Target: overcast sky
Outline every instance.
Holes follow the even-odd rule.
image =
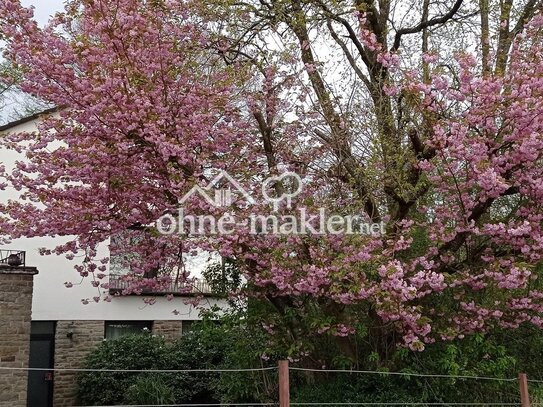
[[[21,2],[25,7],[30,6],[35,6],[35,17],[38,22],[42,25],[46,23],[49,17],[56,12],[61,10],[63,7],[63,0],[21,0]]]

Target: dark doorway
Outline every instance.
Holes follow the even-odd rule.
[[[53,368],[54,364],[54,352],[55,322],[43,321],[32,321],[31,326],[29,368]],[[43,371],[29,371],[28,380],[27,407],[52,407],[53,395],[53,372]]]

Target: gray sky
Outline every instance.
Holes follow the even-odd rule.
[[[26,7],[31,6],[31,5],[35,7],[35,17],[40,25],[44,25],[47,21],[49,16],[62,9],[63,7],[63,0],[21,0],[21,4]]]

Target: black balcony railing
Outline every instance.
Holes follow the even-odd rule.
[[[20,266],[25,267],[26,259],[26,255],[25,251],[0,249],[0,264],[10,265],[8,266],[16,267]]]
[[[171,294],[179,296],[184,296],[203,295],[208,296],[212,294],[212,290],[208,282],[202,279],[198,279],[190,282],[173,282],[164,284],[164,283],[157,284],[157,287],[152,288],[146,287],[141,289],[141,294],[146,295],[164,295]],[[130,292],[131,288],[138,285],[137,281],[129,279],[124,275],[111,274],[109,277],[109,291],[113,294],[119,294],[126,290]]]

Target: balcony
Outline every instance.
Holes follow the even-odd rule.
[[[208,282],[202,279],[198,279],[191,283],[179,282],[161,283],[151,288],[145,287],[132,293],[133,287],[138,285],[138,281],[130,278],[124,275],[114,274],[109,275],[109,293],[119,295],[128,290],[128,295],[154,295],[158,296],[163,295],[186,296],[188,297],[201,295],[204,296],[209,296],[213,295],[212,290]]]
[[[25,267],[26,255],[25,251],[16,250],[12,250],[0,249],[0,265],[6,265],[12,267],[18,267],[20,266]]]

